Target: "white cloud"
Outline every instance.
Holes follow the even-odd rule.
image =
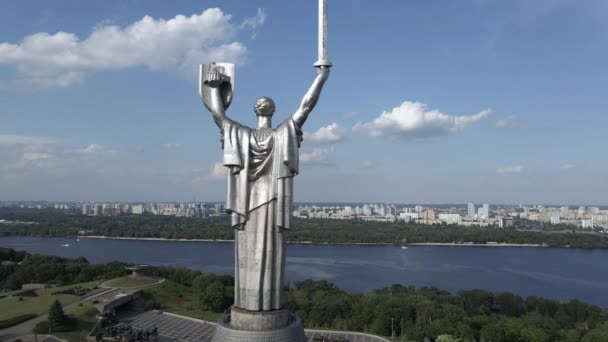
[[[572,169],[576,167],[576,165],[569,163],[568,163],[561,165],[560,168],[563,169]]]
[[[107,155],[112,155],[116,153],[116,151],[111,150],[107,149],[104,145],[96,144],[91,144],[86,147],[81,149],[75,149],[70,152],[77,154],[87,157],[104,155],[109,156]]]
[[[53,34],[41,32],[26,36],[20,44],[0,43],[0,64],[15,65],[18,72],[35,85],[47,87],[54,86],[66,87],[82,81],[90,74],[98,71],[123,69],[138,66],[145,66],[154,71],[159,70],[176,71],[193,78],[196,74],[196,65],[214,60],[220,60],[226,62],[243,63],[248,49],[236,39],[241,30],[252,30],[263,24],[266,17],[263,10],[259,10],[256,17],[247,19],[241,24],[234,24],[231,15],[223,13],[219,8],[212,8],[190,16],[178,15],[168,20],[147,16],[125,27],[110,24],[106,22],[94,28],[90,35],[83,40],[74,33],[60,32]]]
[[[329,156],[330,154],[334,152],[334,148],[335,147],[331,146],[330,147],[324,148],[314,148],[312,152],[304,153],[303,152],[300,156],[300,160],[304,163],[311,163],[318,162],[326,160]]]
[[[163,148],[168,149],[177,149],[181,148],[181,144],[177,143],[166,143],[162,145]]]
[[[499,174],[518,174],[523,173],[524,169],[525,169],[523,165],[518,165],[514,166],[508,167],[497,168],[496,172]]]
[[[360,167],[365,169],[368,168],[372,167],[374,164],[373,162],[369,160],[366,160],[361,162]]]
[[[517,128],[521,127],[521,125],[515,117],[516,116],[508,116],[497,121],[496,126],[498,128]]]
[[[0,134],[0,146],[3,145],[46,145],[55,143],[56,141],[52,139],[45,137],[32,136],[12,135],[8,135]]]
[[[344,136],[345,130],[336,123],[335,122],[320,128],[315,132],[309,135],[308,141],[309,140],[315,143],[321,144],[328,143],[334,143],[343,140]]]
[[[227,175],[228,171],[228,168],[223,165],[222,163],[218,162],[216,163],[215,163],[209,176],[209,178],[214,179],[225,179]]]
[[[459,132],[474,123],[490,115],[492,110],[487,109],[473,115],[463,116],[452,116],[442,113],[437,110],[428,110],[426,105],[422,103],[405,101],[398,107],[393,108],[391,111],[385,111],[372,121],[365,123],[358,122],[353,128],[356,131],[362,132],[374,137],[383,136],[396,137],[413,140],[420,140],[437,136],[446,135]]]

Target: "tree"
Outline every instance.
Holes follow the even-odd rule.
[[[208,310],[216,312],[221,312],[224,307],[224,302],[225,287],[221,282],[216,280],[207,287],[204,292],[200,299],[201,307]]]
[[[61,303],[56,299],[51,305],[49,309],[48,315],[49,329],[52,333],[54,329],[66,323],[67,318],[63,310]]]

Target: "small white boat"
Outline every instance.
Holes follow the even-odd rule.
[[[62,244],[61,247],[69,247],[70,245],[66,243],[67,244]]]
[[[405,246],[401,246],[401,249],[406,249],[409,247]]]
[[[80,240],[78,236],[76,242],[80,242]]]

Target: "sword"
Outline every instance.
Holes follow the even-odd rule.
[[[327,16],[327,0],[319,0],[318,19],[318,61],[313,65],[317,67],[323,66],[330,67],[333,65],[328,59],[327,44],[327,29],[328,25]]]

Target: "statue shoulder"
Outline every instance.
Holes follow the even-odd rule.
[[[229,131],[237,129],[237,130],[252,131],[253,129],[236,121],[226,118],[226,119],[223,123],[222,127],[222,131]]]

